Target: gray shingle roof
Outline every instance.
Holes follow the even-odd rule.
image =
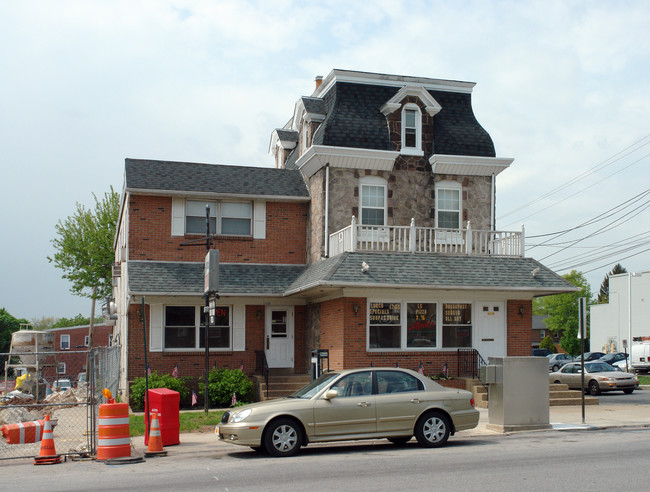
[[[394,287],[409,287],[435,289],[514,291],[526,291],[538,294],[572,292],[577,289],[566,280],[531,258],[399,253],[366,253],[356,252],[343,254],[309,265],[236,264],[220,263],[220,291],[225,295],[241,294],[279,296],[297,294],[319,286]],[[129,290],[134,294],[177,294],[200,295],[203,291],[203,263],[139,261],[128,261]],[[367,262],[371,268],[365,273],[361,272],[361,261]],[[540,272],[533,278],[531,271],[540,266]]]
[[[342,254],[311,266],[288,288],[288,293],[300,292],[316,285],[326,285],[383,286],[462,289],[507,290],[537,291],[541,293],[550,293],[571,292],[577,290],[572,284],[531,258],[474,256],[434,254],[386,253],[368,253],[357,252]],[[366,273],[361,272],[361,265],[364,260],[370,267]],[[540,272],[533,278],[531,271],[540,266]]]
[[[388,125],[385,117],[379,109],[400,90],[401,86],[380,86],[342,82],[337,82],[324,96],[323,100],[326,107],[327,117],[313,136],[313,144],[320,145],[373,149],[378,150],[394,150],[390,144]],[[434,153],[440,154],[496,157],[494,145],[490,136],[481,126],[475,118],[471,104],[471,94],[429,90],[431,94],[443,108],[434,118]]]
[[[297,131],[291,130],[280,129],[276,129],[277,134],[279,139],[283,141],[285,141],[298,142],[299,136]]]
[[[261,196],[296,197],[308,199],[309,193],[301,173],[297,170],[239,166],[164,161],[131,159],[126,158],[125,164],[126,186],[127,190],[143,190],[227,194]]]
[[[301,98],[306,112],[314,114],[325,115],[327,111],[326,105],[323,99],[311,97],[304,96]]]
[[[204,263],[180,262],[128,261],[129,290],[135,294],[178,294],[199,295],[203,294],[203,281]],[[274,296],[281,296],[287,288],[305,269],[304,265],[239,264],[231,264],[221,263],[219,267],[219,278],[220,292],[224,294],[256,294]]]

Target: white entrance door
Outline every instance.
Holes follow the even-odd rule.
[[[486,303],[477,303],[476,338],[475,348],[487,363],[489,357],[504,357],[507,355],[506,350],[506,339],[505,308],[504,303],[496,302],[490,302]]]
[[[268,307],[267,310],[265,336],[265,348],[267,361],[269,368],[290,368],[294,367],[294,311],[292,307],[285,308],[273,307]]]

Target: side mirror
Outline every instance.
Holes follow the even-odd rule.
[[[339,395],[338,391],[334,389],[328,389],[324,395],[324,399],[327,400],[329,400],[338,397]]]

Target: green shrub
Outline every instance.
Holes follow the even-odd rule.
[[[539,349],[547,349],[554,353],[558,352],[557,351],[555,344],[552,337],[548,334],[540,343]]]
[[[254,397],[253,387],[253,383],[240,369],[234,369],[223,368],[219,369],[211,369],[209,375],[209,385],[208,389],[209,393],[210,406],[222,408],[231,406],[233,392],[236,393],[237,403],[239,405],[248,402],[252,402]],[[204,386],[199,386],[199,394],[203,396],[204,390]]]
[[[168,374],[159,374],[154,371],[148,378],[148,385],[149,389],[158,388],[165,388],[179,392],[181,401],[189,395],[189,389],[185,381],[181,378],[175,378]],[[145,379],[143,376],[135,379],[131,386],[129,396],[130,406],[133,411],[144,411]]]

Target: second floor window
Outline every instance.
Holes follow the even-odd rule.
[[[360,223],[363,225],[385,225],[386,197],[386,185],[372,183],[364,184],[363,181],[360,185]]]
[[[205,234],[206,230],[206,205],[210,211],[209,222],[210,234],[249,236],[252,234],[252,202],[211,202],[186,200],[186,217],[185,230],[186,234]]]
[[[414,104],[406,104],[402,111],[402,132],[401,141],[402,153],[420,155],[422,154],[421,131],[421,112],[418,106]]]
[[[435,193],[436,197],[436,227],[446,229],[461,229],[461,191],[460,183],[454,182],[449,183],[441,183],[437,185]]]
[[[66,350],[70,349],[70,335],[61,335],[60,342],[60,347],[62,350]]]

